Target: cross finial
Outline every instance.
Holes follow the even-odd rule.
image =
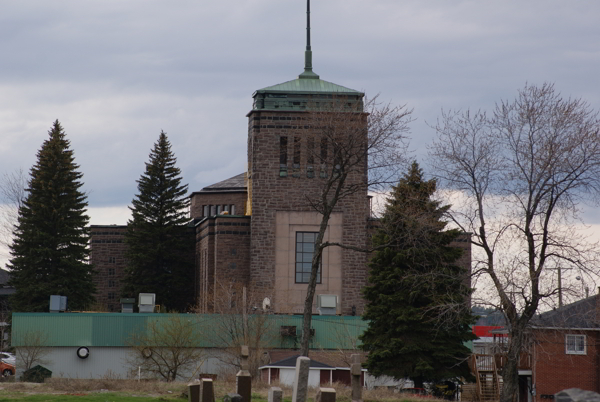
[[[319,76],[312,71],[312,55],[310,35],[310,0],[307,0],[307,41],[305,53],[305,62],[304,73],[300,74],[299,78],[315,79],[319,79]]]

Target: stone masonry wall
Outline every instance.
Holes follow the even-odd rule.
[[[121,281],[124,276],[124,271],[126,264],[125,256],[126,248],[124,241],[124,237],[126,230],[126,226],[109,225],[105,226],[95,225],[91,225],[91,253],[90,260],[97,272],[94,280],[97,292],[95,296],[98,305],[100,309],[108,311],[120,311],[120,299]]]
[[[314,146],[318,147],[320,140],[316,131],[305,125],[306,112],[268,112],[252,111],[249,115],[249,133],[248,144],[249,174],[252,181],[252,229],[250,265],[250,280],[254,290],[272,298],[275,281],[275,211],[314,211],[307,201],[306,195],[314,196],[319,194],[324,180],[319,178],[319,172],[316,163],[314,178],[307,177],[307,138],[314,137]],[[354,305],[358,314],[362,313],[364,305],[360,292],[367,279],[367,259],[366,254],[343,249],[342,264],[343,285],[342,304],[342,314],[351,314]],[[343,212],[343,242],[348,245],[365,247],[367,239],[367,220],[369,209],[366,190],[354,193],[340,202],[335,212]],[[280,177],[280,136],[288,137],[288,177]],[[300,169],[293,169],[294,137],[300,138],[301,151]],[[365,174],[358,174],[348,180],[360,183],[366,179]],[[333,154],[333,149],[329,148],[329,155]]]
[[[196,233],[196,239],[198,283],[199,307],[201,312],[212,312],[215,302],[223,291],[223,287],[232,282],[240,283],[247,285],[249,280],[250,230],[250,217],[234,217],[221,215],[207,218],[198,225]]]
[[[245,215],[245,207],[247,200],[247,194],[245,191],[241,192],[228,192],[218,193],[210,192],[204,193],[200,192],[192,193],[190,207],[192,219],[197,219],[203,217],[203,205],[235,205],[235,215]]]

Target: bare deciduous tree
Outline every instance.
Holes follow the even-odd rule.
[[[249,356],[248,361],[249,371],[253,378],[258,378],[260,366],[269,362],[265,360],[264,354],[273,343],[279,335],[278,329],[269,315],[273,306],[265,304],[263,300],[253,293],[246,290],[241,283],[233,282],[221,282],[216,284],[217,288],[216,293],[215,313],[220,315],[218,319],[211,321],[214,326],[212,333],[217,345],[221,348],[223,353],[217,355],[218,359],[231,366],[241,369],[241,359],[240,352],[242,344],[249,347]]]
[[[47,360],[50,350],[48,347],[48,335],[46,332],[39,330],[30,330],[25,332],[21,338],[22,346],[16,347],[17,367],[20,370],[25,371],[37,365],[45,365],[49,364],[49,360]]]
[[[27,185],[27,175],[22,169],[18,169],[13,172],[4,174],[0,180],[0,257],[8,257],[8,250],[12,240],[12,234],[18,219],[18,212],[24,199]]]
[[[501,101],[489,117],[482,111],[443,113],[436,126],[438,138],[431,148],[433,170],[447,187],[457,195],[450,217],[462,230],[473,234],[474,260],[473,273],[491,283],[484,296],[488,300],[497,300],[497,305],[506,316],[510,338],[503,374],[504,383],[502,401],[511,402],[518,391],[518,370],[519,354],[524,346],[526,329],[543,300],[556,294],[557,288],[549,268],[570,267],[589,275],[595,266],[595,245],[587,243],[576,231],[581,202],[594,200],[600,189],[600,124],[597,113],[582,99],[563,98],[550,83],[540,86],[526,85],[513,101]]]
[[[190,379],[198,373],[205,359],[205,355],[200,346],[204,336],[202,330],[202,326],[198,321],[195,315],[172,314],[149,317],[145,328],[132,334],[128,342],[129,346],[133,349],[126,362],[136,374],[139,368],[143,374],[169,381],[173,381],[179,378]]]
[[[366,236],[364,245],[358,246],[325,241],[324,237],[331,215],[343,200],[353,195],[362,193],[366,194],[368,190],[381,190],[396,182],[404,165],[408,143],[407,136],[412,111],[403,106],[394,106],[379,103],[377,97],[361,103],[347,103],[342,99],[334,100],[333,104],[326,107],[311,107],[307,113],[307,123],[323,146],[316,153],[316,146],[309,150],[308,157],[320,165],[319,176],[324,179],[318,192],[315,196],[307,195],[307,201],[313,209],[322,215],[315,245],[315,250],[311,264],[311,273],[304,305],[302,355],[308,356],[310,340],[310,328],[315,289],[323,251],[326,247],[336,246],[363,252],[367,251]]]

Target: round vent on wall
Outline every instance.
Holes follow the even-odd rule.
[[[85,358],[89,357],[89,349],[86,347],[79,347],[77,351],[77,356],[82,359],[87,359]]]

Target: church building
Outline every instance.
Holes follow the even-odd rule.
[[[307,14],[307,41],[304,71],[295,79],[255,91],[248,117],[248,171],[191,193],[190,214],[195,225],[196,247],[196,291],[198,312],[212,313],[220,289],[232,283],[241,284],[260,300],[265,300],[274,313],[298,314],[303,312],[316,236],[320,229],[321,217],[316,204],[328,184],[340,169],[337,145],[317,116],[348,110],[348,115],[358,116],[358,130],[367,142],[367,117],[363,110],[363,93],[321,79],[312,69],[312,55],[310,41],[310,5]],[[326,296],[330,314],[359,315],[365,310],[361,290],[367,283],[367,253],[330,245],[324,248],[312,312],[316,313],[321,294]],[[344,187],[355,189],[339,200],[330,216],[324,240],[363,250],[368,244],[368,226],[370,219],[370,201],[367,192],[367,164],[365,158],[364,164],[347,176]],[[111,312],[119,309],[119,281],[123,277],[125,245],[122,241],[126,226],[92,226],[92,262],[99,273],[97,280],[98,302],[106,305]],[[467,241],[459,244],[466,250],[463,260],[470,265],[470,246]],[[169,302],[157,300],[157,304]]]

